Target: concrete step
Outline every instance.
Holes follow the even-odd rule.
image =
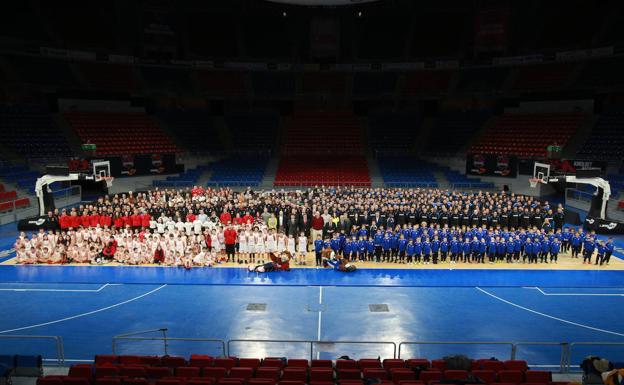
[[[264,176],[260,186],[263,188],[272,188],[274,184],[277,171],[279,163],[279,157],[274,155],[269,161],[265,170]]]

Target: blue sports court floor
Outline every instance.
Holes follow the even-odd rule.
[[[624,271],[390,270],[361,270],[349,275],[329,270],[303,269],[262,275],[232,268],[183,270],[171,268],[0,266],[0,335],[57,335],[63,338],[67,361],[91,360],[95,354],[111,353],[113,335],[149,329],[168,328],[170,337],[333,341],[410,341],[607,342],[624,342]],[[400,356],[437,358],[452,352],[461,352],[477,358],[495,356],[504,359],[509,357],[509,346],[405,346]],[[309,357],[309,346],[305,344],[267,343],[231,343],[230,355],[259,357],[270,356]],[[317,344],[313,355],[323,358],[392,356],[392,349],[382,345]],[[51,342],[0,339],[0,351],[26,354],[43,353],[46,359],[53,360],[57,355]],[[560,359],[559,346],[519,347],[518,356],[533,365],[558,366]],[[201,342],[170,342],[169,354],[220,353],[217,344]],[[159,341],[143,342],[121,341],[117,353],[164,354],[163,344]],[[613,361],[624,360],[624,347],[575,348],[571,361],[575,365],[590,352],[610,357]],[[387,304],[387,312],[371,312],[369,305]],[[266,304],[265,311],[247,310],[248,304]]]

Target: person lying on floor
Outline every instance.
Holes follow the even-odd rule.
[[[323,253],[323,266],[327,268],[331,268],[334,270],[344,272],[353,272],[356,270],[356,266],[354,264],[350,263],[345,259],[338,256],[330,249]]]
[[[258,265],[254,267],[250,265],[247,269],[251,272],[257,272],[262,273],[282,270],[283,271],[290,271],[290,260],[292,259],[292,255],[289,251],[285,251],[277,255],[273,253],[269,253],[269,257],[271,261],[264,264]]]

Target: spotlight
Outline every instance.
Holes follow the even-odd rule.
[[[287,12],[285,11],[283,11],[282,14],[283,17],[287,17]]]

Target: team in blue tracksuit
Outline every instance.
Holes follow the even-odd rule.
[[[392,246],[392,240],[389,233],[386,233],[383,239],[382,238],[383,259],[384,261],[388,262],[390,261]]]
[[[470,241],[471,263],[472,262],[478,261],[479,257],[479,255],[478,257],[479,251],[480,243],[476,236]]]
[[[407,242],[405,254],[406,254],[406,259],[407,263],[412,263],[415,253],[415,247],[414,243],[412,239],[409,239],[408,244]]]
[[[456,263],[458,256],[460,252],[461,248],[460,242],[456,240],[458,239],[454,235],[450,243],[450,252],[451,254],[450,259],[451,263]]]
[[[375,233],[374,238],[374,247],[375,261],[380,263],[381,259],[383,250],[382,246],[383,238],[384,240],[383,234],[380,229]]]
[[[514,242],[512,238],[510,237],[509,237],[506,243],[506,262],[511,264],[514,253]]]
[[[553,263],[557,263],[558,255],[561,249],[562,244],[559,240],[555,238],[551,243],[550,248],[550,262]]]
[[[596,245],[594,240],[591,236],[587,236],[584,241],[583,244],[583,264],[587,263],[591,264],[591,259],[595,250]]]
[[[606,248],[605,243],[604,241],[598,241],[595,247],[597,251],[597,253],[595,265],[603,264],[602,263],[602,262],[605,257]]]
[[[399,255],[398,256],[399,260],[401,263],[405,262],[406,250],[407,243],[408,243],[403,234],[401,234],[398,240],[398,251]]]
[[[572,236],[570,240],[570,244],[572,251],[572,258],[578,258],[579,255],[581,251],[582,244],[582,240],[581,236],[577,233]]]
[[[318,235],[316,240],[314,240],[314,248],[315,252],[316,266],[322,266],[322,257],[321,253],[323,249],[324,243],[321,238],[321,235]]]
[[[415,262],[419,263],[421,262],[422,250],[423,244],[422,246],[421,238],[417,238],[416,241],[415,243],[414,241],[414,254]]]
[[[347,233],[343,231],[325,239],[319,238],[313,241],[314,252],[318,263],[322,263],[322,251],[328,247],[338,255],[350,260],[371,261],[369,260],[406,263],[420,262],[424,259],[425,263],[446,263],[448,256],[452,264],[458,261],[480,263],[486,256],[491,263],[497,261],[511,263],[529,260],[529,263],[541,263],[557,262],[559,253],[565,252],[566,247],[571,250],[574,257],[578,257],[579,252],[583,254],[585,263],[608,264],[615,246],[611,239],[600,244],[594,233],[586,233],[567,228],[554,231],[542,230],[508,229],[477,227],[468,228],[428,227],[405,227],[395,229],[375,228],[369,232],[356,229]],[[593,255],[598,251],[598,258],[592,262]]]
[[[600,265],[606,264],[608,265],[610,261],[610,258],[613,253],[615,246],[613,240],[613,238],[609,238],[605,245],[605,251],[604,258],[600,261]]]
[[[527,256],[528,254],[528,263],[537,263],[537,257],[538,253],[541,248],[539,241],[535,240],[536,241],[532,241],[529,239],[527,239],[527,243],[525,245],[525,252]]]
[[[561,251],[566,252],[570,251],[571,244],[571,240],[574,234],[572,233],[568,227],[565,227],[563,233],[561,233]]]
[[[432,250],[432,246],[430,241],[427,237],[423,243],[423,260],[425,264],[429,264],[430,262],[431,254]]]
[[[440,250],[441,260],[442,262],[446,262],[447,257],[449,249],[449,244],[447,238],[443,238],[442,242],[440,244]]]
[[[432,254],[433,264],[437,264],[438,262],[439,253],[440,249],[440,242],[437,236],[435,236],[433,240],[431,242]]]
[[[495,262],[496,258],[496,253],[497,247],[495,239],[491,238],[488,243],[487,246],[487,251],[488,261],[491,263]]]
[[[502,262],[504,259],[506,251],[506,243],[504,239],[503,239],[498,238],[496,243],[497,251],[497,261]]]
[[[540,262],[542,263],[547,262],[547,258],[548,254],[550,251],[550,242],[548,239],[544,239],[541,243],[541,248],[539,256],[540,258]]]
[[[481,238],[480,243],[479,241],[478,256],[477,263],[485,263],[485,256],[487,248],[487,244],[485,238]]]
[[[463,255],[462,262],[467,262],[469,259],[471,251],[471,243],[470,238],[466,237],[464,242],[462,244],[462,249]]]

